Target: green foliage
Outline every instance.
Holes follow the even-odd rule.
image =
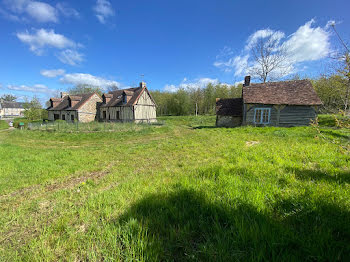
[[[117,132],[80,132],[73,133],[18,130],[0,132],[0,259],[6,261],[237,261],[348,261],[350,257],[350,196],[349,155],[345,154],[335,145],[315,137],[316,133],[312,127],[279,128],[275,127],[257,128],[253,127],[225,128],[215,128],[215,116],[181,117],[160,117],[165,125],[130,130],[126,128]],[[350,133],[347,129],[320,126],[320,131],[336,140],[349,140]]]
[[[73,95],[80,94],[92,93],[95,92],[102,96],[103,92],[101,88],[101,87],[94,86],[92,85],[84,84],[80,84],[73,87],[68,90],[69,94]],[[113,89],[115,89],[114,87]]]
[[[215,110],[216,98],[220,98],[241,97],[242,91],[242,85],[235,86],[231,86],[223,84],[219,84],[215,85],[209,83],[208,86],[202,89],[197,87],[181,88],[174,93],[155,91],[151,92],[153,98],[154,98],[157,105],[157,113],[159,116],[164,115],[195,115],[197,109],[197,113],[201,115],[211,114],[215,114]]]
[[[17,97],[11,94],[3,94],[0,98],[0,100],[8,101],[11,102],[16,101]]]
[[[25,110],[24,113],[25,118],[30,121],[35,120],[39,120],[46,116],[47,118],[46,110],[43,110],[40,101],[35,97],[29,102],[25,102],[23,106]]]
[[[346,94],[347,86],[348,83],[346,78],[345,78],[340,75],[333,75],[329,77],[323,76],[316,80],[313,80],[313,85],[315,89],[323,104],[323,110],[326,112],[337,112],[344,107],[344,98]]]

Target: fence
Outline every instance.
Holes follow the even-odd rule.
[[[107,122],[93,122],[85,123],[77,122],[55,121],[50,122],[36,123],[28,123],[27,130],[34,130],[56,132],[101,132],[108,131],[112,132],[133,131],[137,131],[148,128],[155,125],[163,125],[163,122],[151,123],[145,123],[139,124],[133,123],[127,122],[129,123]]]

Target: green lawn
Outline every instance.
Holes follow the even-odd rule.
[[[263,128],[245,127],[230,129],[214,127],[216,117],[163,117],[164,125],[154,126],[143,125],[116,128],[117,132],[66,132],[18,130],[0,132],[0,261],[255,261],[350,261],[350,155],[336,143],[349,144],[350,134],[348,130],[323,127],[322,133],[330,142],[319,137],[312,127],[278,128]]]
[[[0,130],[8,129],[9,127],[9,126],[5,120],[0,120]]]

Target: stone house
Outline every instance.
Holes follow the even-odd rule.
[[[23,115],[24,110],[23,105],[25,103],[17,102],[13,102],[1,100],[0,103],[0,119],[5,118],[9,118],[22,117]]]
[[[322,103],[312,86],[310,80],[301,80],[274,82],[270,82],[254,84],[250,84],[250,77],[246,76],[242,91],[242,97],[235,99],[217,99],[216,104],[216,111],[217,115],[216,126],[233,127],[243,125],[266,126],[280,126],[285,127],[309,125],[311,121],[317,117],[317,109]]]
[[[65,93],[61,93],[61,98],[50,98],[50,106],[47,108],[48,112],[48,119],[52,121],[57,120],[76,121],[85,122],[89,122],[97,120],[98,103],[102,102],[102,99],[99,94],[95,93],[80,94],[74,95],[69,95]]]
[[[119,90],[107,93],[102,95],[103,101],[99,108],[100,114],[99,119],[102,121],[109,121],[132,122],[140,123],[145,122],[156,122],[156,104],[154,100],[148,90],[145,83],[141,82],[139,86],[140,87]]]

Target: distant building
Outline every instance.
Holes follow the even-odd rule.
[[[23,115],[24,110],[23,105],[25,103],[17,102],[13,102],[1,100],[0,103],[0,119],[3,118],[9,118],[22,117]]]
[[[138,123],[143,122],[156,122],[156,105],[144,82],[142,82],[139,87],[119,90],[103,94],[102,98],[96,93],[73,95],[62,93],[60,98],[51,98],[48,110],[48,119],[52,121],[57,120],[88,122],[99,120],[97,121],[134,122]]]
[[[74,95],[70,95],[66,93],[61,93],[61,98],[51,98],[49,108],[47,108],[48,112],[48,119],[52,121],[57,120],[75,121],[86,122],[90,122],[96,120],[97,117],[98,103],[102,102],[102,98],[96,93],[80,94]]]
[[[119,90],[108,93],[103,95],[103,101],[99,108],[100,114],[99,119],[102,121],[111,121],[130,122],[134,122],[138,123],[143,122],[156,122],[156,104],[154,100],[148,90],[145,83],[141,82],[139,87]]]
[[[317,109],[322,103],[312,86],[311,82],[307,80],[284,81],[278,82],[270,82],[255,84],[250,84],[250,77],[246,76],[242,91],[242,98],[232,99],[217,99],[216,104],[216,111],[217,115],[216,126],[231,127],[243,125],[266,126],[281,126],[285,127],[309,125],[311,121],[317,117]]]

